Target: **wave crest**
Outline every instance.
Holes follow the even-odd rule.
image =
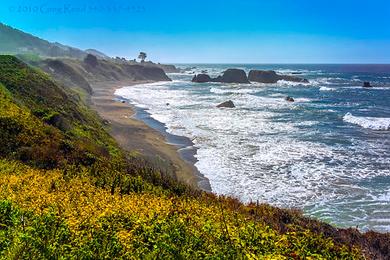
[[[349,123],[355,124],[367,129],[378,130],[380,130],[385,131],[390,130],[390,118],[386,118],[366,117],[360,117],[354,116],[350,113],[346,113],[348,114],[344,115],[343,120]]]
[[[322,88],[321,86],[319,90],[322,91],[333,91],[336,89],[332,88],[323,86]]]

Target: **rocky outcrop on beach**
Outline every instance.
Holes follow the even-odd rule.
[[[276,83],[280,80],[290,81],[291,82],[296,82],[306,83],[310,82],[306,79],[294,76],[286,75],[282,75],[278,74],[274,71],[270,70],[269,71],[263,70],[251,70],[248,75],[249,81],[254,82],[265,83],[269,83],[271,84]]]
[[[192,82],[200,83],[204,83],[212,81],[211,77],[209,75],[205,74],[198,74],[193,77]]]
[[[137,80],[142,80],[163,81],[171,81],[171,80],[165,73],[163,69],[156,67],[145,66],[139,65],[129,65],[125,67],[129,73],[130,74]]]
[[[217,108],[235,108],[235,106],[233,102],[234,101],[229,100],[227,101],[226,101],[218,105],[217,104]]]

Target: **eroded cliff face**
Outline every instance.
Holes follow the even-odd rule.
[[[34,65],[39,67],[59,81],[64,83],[68,86],[82,89],[91,95],[92,91],[91,84],[95,82],[114,81],[171,81],[162,68],[155,66],[134,65],[129,63],[119,63],[112,60],[106,60],[98,59],[92,64],[86,60],[81,60],[56,58],[57,59],[46,59],[32,65]]]

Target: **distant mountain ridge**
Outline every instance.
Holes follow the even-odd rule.
[[[0,21],[0,54],[4,54],[15,55],[24,61],[28,63],[32,61],[37,61],[48,58],[69,59],[67,58],[82,60],[89,54],[96,56],[99,59],[109,61],[111,65],[116,64],[139,65],[145,67],[154,67],[161,68],[166,73],[176,73],[181,71],[173,65],[169,65],[157,63],[157,64],[150,61],[142,63],[139,63],[134,60],[128,60],[119,57],[113,58],[98,50],[94,49],[81,50],[77,48],[69,46],[56,42],[50,42],[2,23]]]
[[[0,54],[35,54],[40,56],[49,57],[64,57],[82,59],[89,53],[98,56],[102,58],[108,58],[108,56],[101,52],[94,50],[90,49],[85,51],[56,42],[52,43],[48,41],[24,32],[7,25],[0,23]]]

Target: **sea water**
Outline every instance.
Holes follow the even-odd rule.
[[[117,90],[116,94],[130,100],[132,104],[147,110],[153,118],[165,124],[169,133],[190,138],[197,149],[195,166],[209,181],[213,192],[239,198],[243,202],[257,201],[287,208],[300,208],[307,214],[341,227],[357,227],[363,230],[371,229],[382,232],[390,231],[390,66],[375,65],[225,65],[189,64],[178,67],[194,67],[183,73],[169,74],[173,81],[132,86]],[[228,68],[255,69],[272,69],[281,74],[296,74],[309,80],[308,84],[280,81],[275,84],[260,84],[191,83],[193,75],[205,71],[212,76],[217,76]],[[232,99],[236,108],[216,108],[216,104]],[[369,89],[362,87],[364,81],[369,81],[374,87]],[[284,101],[286,96],[294,97],[295,102]]]

